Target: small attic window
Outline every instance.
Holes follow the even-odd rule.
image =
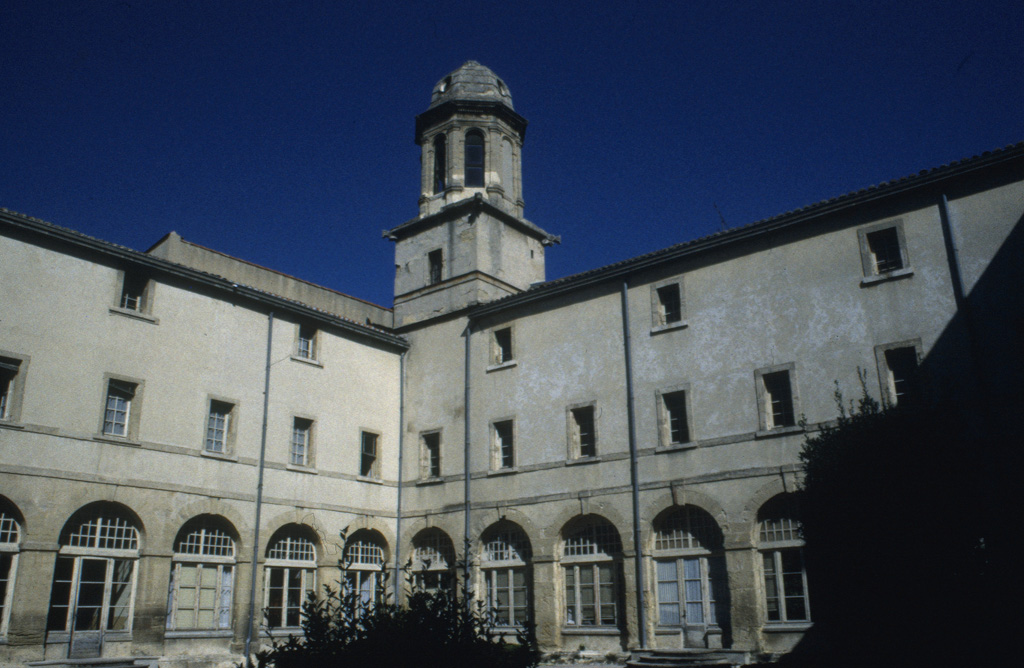
[[[498,79],[497,84],[499,91],[502,95],[510,95],[509,91],[507,87],[502,80]]]
[[[443,93],[450,87],[451,83],[451,76],[447,76],[441,83],[439,86],[439,92]]]

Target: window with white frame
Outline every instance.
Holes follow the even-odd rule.
[[[421,477],[425,479],[436,478],[441,476],[441,431],[432,431],[421,434]]]
[[[658,392],[658,415],[660,444],[664,447],[691,442],[688,408],[688,391],[684,389],[673,389]]]
[[[19,554],[20,550],[21,528],[20,523],[13,506],[0,496],[0,638],[6,637],[12,601]]]
[[[222,454],[229,452],[234,433],[234,404],[224,401],[210,400],[206,424],[206,430],[204,446],[205,451],[213,453]]]
[[[619,574],[622,548],[618,532],[610,523],[601,519],[589,519],[564,534],[562,563],[565,592],[565,613],[564,622],[566,626],[616,626],[619,621]]]
[[[369,431],[364,430],[360,432],[360,464],[359,475],[364,477],[375,478],[380,478],[379,446],[379,434]]]
[[[672,328],[684,325],[685,309],[682,278],[676,278],[669,281],[664,281],[651,286],[652,314],[652,327],[656,330],[663,328]]]
[[[514,361],[513,339],[511,326],[493,330],[492,337],[492,365],[498,365],[505,364]]]
[[[310,529],[297,525],[289,525],[279,530],[269,543],[264,571],[264,614],[266,626],[270,628],[285,628],[294,629],[300,627],[302,605],[316,590],[316,579],[317,557],[315,544],[309,536]]]
[[[18,419],[19,413],[18,407],[22,384],[22,360],[12,357],[0,356],[0,420],[14,421]]]
[[[514,441],[514,420],[503,420],[492,423],[493,440],[492,451],[492,468],[496,470],[513,469],[516,464]]]
[[[356,614],[371,609],[382,600],[385,590],[383,567],[385,561],[384,540],[376,531],[360,530],[352,534],[347,540],[343,556],[345,567],[343,578],[344,593],[352,596]]]
[[[806,573],[803,557],[803,543],[796,499],[790,494],[783,494],[772,498],[758,512],[758,548],[760,552],[764,586],[764,600],[767,623],[810,622],[810,613]]]
[[[484,598],[487,609],[493,617],[495,625],[500,627],[519,626],[529,621],[529,596],[530,592],[529,563],[531,556],[530,544],[523,531],[511,522],[502,522],[483,533],[481,567],[485,592]]]
[[[308,419],[298,417],[294,417],[292,428],[290,446],[290,457],[289,461],[291,465],[305,467],[311,466],[312,458],[313,434],[313,421]]]
[[[791,363],[757,370],[755,374],[760,426],[760,430],[769,430],[796,426],[796,396],[794,389],[795,364]]]
[[[654,520],[654,555],[659,626],[675,627],[718,626],[720,612],[728,612],[727,581],[723,551],[723,536],[713,518],[705,511],[693,506],[681,506],[664,512]]]
[[[431,528],[420,532],[413,538],[412,573],[412,585],[415,592],[433,592],[443,590],[453,591],[454,585],[455,552],[453,544],[449,536],[439,529]]]
[[[867,227],[858,230],[863,273],[868,283],[872,280],[882,280],[910,274],[910,265],[906,245],[902,220],[897,220]]]
[[[231,628],[231,617],[235,579],[235,542],[220,520],[210,517],[201,517],[189,523],[183,528],[175,542],[175,551],[172,563],[166,626],[168,630],[227,630]]]
[[[47,624],[48,631],[73,632],[78,640],[114,632],[130,632],[132,624],[135,585],[138,563],[140,536],[133,519],[113,505],[101,504],[76,514],[62,532],[61,544],[56,561]]]
[[[317,356],[318,330],[313,326],[301,323],[298,327],[296,350],[296,358],[312,361],[317,361]]]
[[[570,459],[590,458],[595,457],[597,453],[596,407],[593,403],[586,405],[571,407],[567,413]]]
[[[889,406],[914,401],[921,393],[919,364],[920,339],[877,346],[875,352],[883,399]]]
[[[137,438],[138,406],[139,383],[113,378],[107,380],[107,387],[103,418],[101,431],[102,435],[132,439]]]
[[[145,276],[135,271],[125,271],[122,276],[121,287],[118,302],[120,308],[141,313],[149,313],[149,305],[150,280]]]

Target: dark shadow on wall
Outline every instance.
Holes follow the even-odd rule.
[[[815,625],[781,666],[990,666],[1010,664],[1016,654],[1024,573],[1019,564],[1021,436],[1016,424],[1024,404],[1024,222],[1022,216],[921,365],[921,397],[885,411],[862,405],[860,413],[808,442],[806,487],[802,498],[811,607]],[[879,394],[872,369],[865,384],[870,396]],[[861,392],[846,387],[846,408]]]

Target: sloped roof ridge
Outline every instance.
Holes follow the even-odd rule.
[[[998,157],[1017,151],[1024,152],[1023,141],[943,164],[937,167],[923,169],[916,173],[882,182],[749,223],[679,243],[603,266],[533,285],[525,292],[513,294],[480,306],[476,311],[482,313],[492,311],[491,307],[499,308],[507,303],[511,304],[552,288],[570,285],[606,273],[610,274],[633,265],[639,265],[663,255],[669,255],[690,246],[706,243],[716,238],[732,236],[761,227],[769,227],[786,219],[803,215],[810,215],[829,207],[841,204],[867,194],[884,191],[928,177],[938,176],[989,158]]]
[[[228,278],[148,254],[129,247],[105,240],[38,218],[17,212],[0,206],[0,213],[5,213],[33,223],[52,228],[67,236],[74,237],[97,245],[119,250],[124,253],[136,256],[140,259],[145,258],[146,262],[171,266],[195,274],[239,286],[258,294],[266,295],[301,308],[310,310],[363,329],[369,330],[390,337],[402,338],[392,331],[371,324],[363,323],[323,309],[249,285],[238,283]]]

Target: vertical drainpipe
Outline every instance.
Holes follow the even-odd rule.
[[[637,618],[640,649],[647,649],[645,612],[646,601],[642,559],[643,553],[640,532],[639,483],[639,465],[635,431],[634,399],[632,375],[630,325],[629,327],[628,277],[623,279],[621,291],[621,300],[624,346],[627,405],[628,443],[629,441],[633,521],[633,539],[635,555],[634,565],[635,569]]]
[[[274,320],[274,314],[270,311],[268,319],[267,348],[265,366],[265,381],[260,454],[258,468],[258,477],[252,551],[251,575],[248,619],[244,652],[246,665],[249,661],[255,617],[259,540],[264,479],[270,381],[272,336]]]
[[[463,555],[465,566],[466,585],[469,586],[470,562],[470,557],[468,553],[470,542],[471,529],[470,516],[471,491],[470,450],[470,344],[472,329],[472,322],[468,320],[464,333],[464,430],[464,537],[463,548],[467,553]]]
[[[396,529],[394,575],[394,589],[396,602],[400,587],[401,530],[402,512],[403,457],[404,447],[404,399],[405,377],[405,356],[408,351],[403,351],[400,356],[399,413],[398,420],[399,424],[398,445],[398,479],[396,518]]]

